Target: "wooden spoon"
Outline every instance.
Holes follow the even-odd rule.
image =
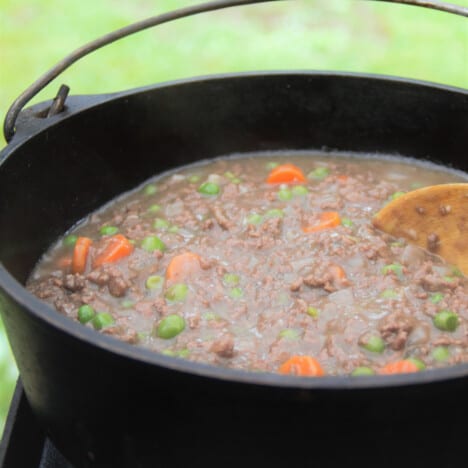
[[[455,265],[468,277],[468,183],[454,183],[430,186],[412,191],[402,195],[390,202],[376,214],[373,220],[373,225],[377,228],[396,237],[405,238],[411,243],[416,244],[441,257],[450,264]]]

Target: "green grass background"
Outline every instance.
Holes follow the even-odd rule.
[[[77,63],[43,91],[33,102],[52,98],[61,83],[69,84],[72,94],[102,93],[127,89],[172,79],[214,73],[253,70],[316,69],[376,73],[414,78],[468,88],[468,19],[408,6],[360,0],[289,0],[239,8],[202,15],[146,31],[109,46]],[[140,19],[199,2],[193,0],[0,0],[0,114],[2,119],[13,100],[40,75],[71,51],[96,37]],[[2,431],[17,372],[0,322],[0,435]],[[468,6],[468,0],[457,0],[458,5]],[[0,136],[0,148],[6,144]]]

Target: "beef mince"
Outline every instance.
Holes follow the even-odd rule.
[[[153,179],[94,213],[59,241],[44,256],[29,279],[29,290],[70,318],[117,339],[178,358],[251,371],[276,372],[307,376],[404,372],[468,362],[468,283],[458,270],[435,256],[439,240],[435,232],[428,241],[430,253],[375,230],[370,219],[384,204],[402,192],[426,185],[464,180],[465,176],[442,168],[406,160],[338,155],[282,153],[223,158],[187,167]]]

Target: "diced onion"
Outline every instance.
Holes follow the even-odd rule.
[[[338,305],[350,305],[354,304],[354,296],[351,288],[347,288],[331,293],[328,297],[329,301],[333,302]]]
[[[210,174],[207,179],[208,182],[213,183],[220,185],[221,184],[223,180],[221,176],[218,174]]]
[[[401,261],[403,264],[408,266],[413,265],[417,265],[424,261],[426,255],[423,249],[416,246],[410,244],[405,247],[402,254]]]

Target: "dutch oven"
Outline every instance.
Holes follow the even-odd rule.
[[[399,453],[387,447],[405,447],[405,460],[416,462],[423,449],[432,451],[431,460],[447,467],[455,447],[447,451],[433,450],[422,429],[430,426],[435,434],[467,419],[468,364],[413,374],[359,378],[341,377],[305,378],[224,369],[173,358],[128,345],[69,320],[27,292],[23,285],[42,253],[67,229],[105,202],[157,173],[205,158],[234,153],[290,149],[399,154],[440,162],[468,172],[468,91],[406,79],[341,73],[301,72],[245,73],[189,79],[106,95],[66,97],[65,87],[53,102],[34,106],[20,112],[25,103],[64,68],[91,50],[137,30],[200,12],[262,0],[213,2],[176,11],[120,30],[76,51],[26,91],[12,106],[4,123],[8,146],[0,153],[0,309],[30,407],[57,447],[76,466],[178,466],[188,452],[193,466],[336,466],[339,453],[356,453],[356,434],[362,442],[358,463],[365,465],[378,454],[380,467],[396,464]],[[404,1],[398,3],[417,4],[468,16],[468,9],[434,1]]]

